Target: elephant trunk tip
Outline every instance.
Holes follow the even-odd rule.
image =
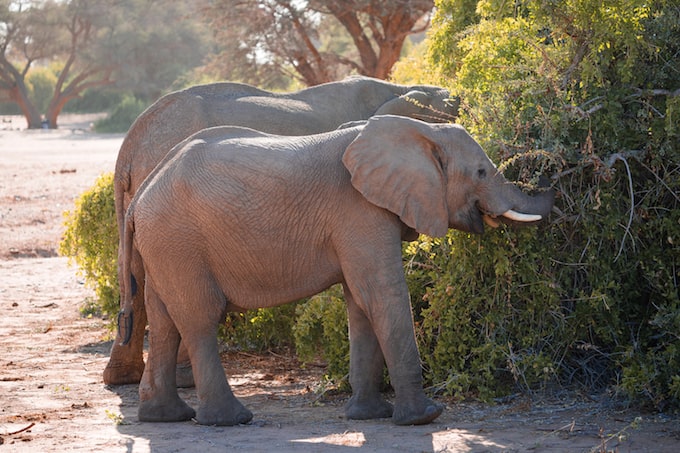
[[[534,197],[539,201],[537,203],[540,207],[537,213],[541,215],[543,218],[547,218],[552,210],[555,202],[556,194],[556,189],[545,189]]]

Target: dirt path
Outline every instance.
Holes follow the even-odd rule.
[[[64,258],[55,256],[61,234],[62,211],[71,208],[74,197],[91,185],[99,173],[112,170],[121,137],[70,131],[66,117],[61,131],[0,131],[0,452],[72,451],[154,452],[179,451],[269,451],[284,452],[362,451],[409,452],[470,451],[474,452],[527,451],[572,452],[576,451],[675,452],[680,448],[680,419],[660,414],[642,414],[618,408],[605,402],[562,401],[518,398],[510,404],[491,406],[474,403],[449,403],[446,411],[434,424],[418,427],[395,427],[388,421],[350,421],[340,417],[347,394],[322,399],[316,391],[322,369],[301,370],[294,360],[270,355],[263,357],[234,353],[225,355],[225,366],[235,392],[255,414],[254,422],[244,427],[203,427],[192,422],[163,424],[139,423],[136,414],[138,398],[136,386],[104,387],[101,377],[111,345],[102,319],[80,317],[78,308],[91,294]],[[195,390],[181,390],[181,396],[196,405]]]

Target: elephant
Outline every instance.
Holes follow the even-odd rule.
[[[454,119],[457,113],[458,101],[450,98],[449,92],[442,88],[431,86],[403,86],[372,78],[354,76],[341,81],[324,84],[292,93],[278,94],[240,83],[224,82],[197,86],[165,95],[142,113],[132,125],[121,146],[116,163],[114,177],[115,205],[119,234],[123,238],[123,218],[129,202],[144,179],[173,147],[188,136],[205,128],[224,125],[244,126],[270,133],[285,135],[307,135],[333,130],[345,123],[367,119],[375,114],[393,114],[420,118],[432,122],[445,122]],[[104,383],[112,385],[139,383],[144,367],[143,351],[146,317],[140,291],[139,302],[135,304],[136,328],[127,346],[121,346],[120,336],[115,339],[103,376]],[[194,385],[188,359],[182,347],[178,370],[178,385],[185,387]],[[136,259],[133,264],[136,281],[143,281],[144,275],[140,260]]]
[[[272,307],[311,296],[337,283],[343,286],[349,321],[351,397],[343,408],[347,419],[391,418],[398,425],[426,424],[437,418],[444,409],[425,395],[408,290],[402,266],[401,241],[416,239],[420,233],[440,238],[451,228],[477,234],[484,233],[485,217],[491,226],[503,218],[532,225],[549,215],[555,195],[550,191],[529,196],[503,177],[476,141],[457,124],[433,124],[405,117],[387,115],[370,117],[365,124],[309,136],[277,136],[235,127],[215,127],[198,132],[175,147],[138,190],[127,211],[123,249],[123,273],[130,274],[133,248],[141,257],[146,277],[144,296],[149,325],[149,354],[140,384],[139,421],[179,421],[193,418],[201,425],[232,425],[250,422],[253,414],[233,395],[218,355],[217,329],[227,312]],[[196,411],[177,395],[175,367],[180,338],[186,348],[192,364],[199,404]],[[124,284],[122,319],[128,320],[134,304],[132,284]],[[393,405],[379,392],[386,364],[394,394]],[[121,322],[124,338],[130,322]]]

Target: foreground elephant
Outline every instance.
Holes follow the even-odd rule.
[[[446,122],[455,118],[458,103],[449,101],[449,91],[433,86],[402,86],[376,79],[361,77],[351,77],[342,81],[330,83],[287,94],[276,94],[240,83],[218,83],[198,86],[166,95],[142,113],[131,127],[121,147],[116,164],[114,183],[116,211],[120,237],[122,237],[123,217],[128,205],[141,183],[172,147],[195,132],[205,128],[223,125],[247,126],[264,132],[286,135],[307,135],[334,130],[344,123],[366,119],[377,114],[391,114],[414,117],[433,122]],[[135,306],[136,327],[127,346],[120,346],[120,338],[116,338],[104,374],[105,384],[127,384],[139,382],[144,368],[143,350],[146,316],[140,290]],[[178,370],[178,385],[183,386],[193,385],[191,369],[185,354],[181,354]],[[138,282],[145,281],[140,259],[133,259],[133,273]]]
[[[395,424],[424,424],[438,417],[444,408],[425,397],[407,287],[401,261],[401,240],[414,240],[419,233],[443,237],[449,227],[475,233],[484,232],[484,218],[506,217],[517,222],[536,222],[549,213],[553,200],[552,192],[529,197],[506,180],[463,128],[454,124],[434,125],[398,116],[377,116],[364,125],[306,137],[273,136],[242,128],[214,128],[199,132],[176,147],[138,191],[127,212],[123,259],[124,274],[128,275],[133,247],[140,253],[146,273],[145,300],[149,321],[150,351],[140,386],[140,421],[176,421],[194,418],[201,424],[230,425],[249,422],[252,415],[231,392],[218,353],[217,330],[227,311],[270,307],[307,297],[338,283],[343,285],[349,318],[351,398],[344,409],[347,418],[366,419],[392,416]],[[199,403],[196,412],[177,396],[174,367],[181,336],[192,362]],[[382,398],[379,388],[386,362],[395,394],[394,407]],[[124,320],[131,311],[132,287],[124,284]]]

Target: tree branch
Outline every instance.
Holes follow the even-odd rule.
[[[308,68],[305,72],[309,73],[313,73],[313,80],[310,79],[311,85],[315,85],[331,81],[322,57],[318,50],[310,38],[306,28],[302,24],[299,18],[298,12],[294,9],[290,3],[286,2],[284,5],[290,14],[294,28],[297,34],[302,40],[305,47],[311,55],[312,59],[315,63],[313,66],[305,57],[304,60]]]
[[[330,11],[349,33],[359,53],[361,62],[361,68],[360,72],[364,75],[372,75],[377,65],[378,58],[371,44],[370,40],[366,35],[356,13],[348,9],[344,9],[341,2],[331,2],[327,5]]]
[[[680,88],[673,91],[665,89],[642,89],[636,88],[637,94],[629,96],[631,97],[654,96],[662,96],[675,97],[680,96]]]

